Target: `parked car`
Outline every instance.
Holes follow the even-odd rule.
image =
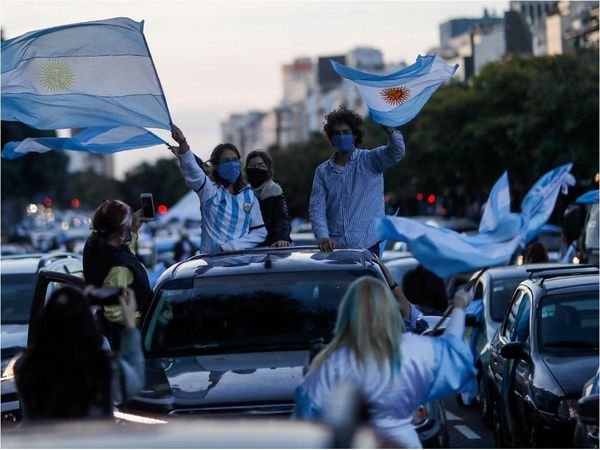
[[[292,245],[296,246],[317,245],[318,243],[312,231],[308,231],[304,232],[299,232],[291,233],[290,237],[292,240]]]
[[[575,407],[585,382],[598,370],[599,280],[597,268],[573,266],[572,270],[559,269],[534,272],[535,277],[522,282],[514,293],[507,313],[499,330],[490,343],[490,360],[488,378],[489,393],[494,415],[494,431],[497,447],[571,446],[574,429]]]
[[[577,412],[577,420],[575,428],[574,443],[574,447],[579,448],[598,448],[599,444],[599,409],[600,411],[599,394],[600,368],[596,373],[584,386],[581,399],[578,402],[576,410]]]
[[[500,326],[508,308],[512,296],[519,284],[530,276],[529,270],[547,269],[565,267],[565,265],[553,263],[545,264],[531,264],[519,266],[514,265],[490,268],[483,272],[476,283],[475,288],[473,307],[477,306],[477,301],[481,301],[481,313],[476,316],[468,317],[468,325],[466,333],[470,339],[475,340],[472,344],[476,367],[478,372],[477,377],[477,391],[473,394],[479,396],[479,405],[483,421],[488,426],[492,426],[492,412],[490,406],[486,375],[489,367],[490,348],[489,344]]]
[[[371,253],[360,248],[337,249],[333,252],[321,252],[314,246],[310,248],[261,248],[210,255],[200,255],[170,267],[158,279],[150,306],[141,323],[142,338],[146,359],[146,386],[138,396],[123,407],[125,413],[160,416],[166,421],[170,417],[188,416],[229,417],[288,417],[294,406],[294,391],[302,380],[302,371],[312,344],[321,338],[325,343],[331,339],[339,303],[350,283],[361,276],[383,277],[379,267],[371,261]],[[441,402],[432,402],[422,406],[415,415],[413,422],[424,444],[439,446],[448,442],[444,408]]]
[[[18,420],[18,413],[19,407],[12,379],[7,373],[12,369],[11,364],[18,353],[27,345],[28,333],[33,302],[36,292],[36,285],[43,274],[49,271],[57,274],[56,283],[68,277],[83,279],[83,270],[81,257],[76,254],[59,252],[47,254],[28,254],[8,256],[4,256],[0,259],[1,285],[1,363],[2,376],[0,383],[2,391],[2,421],[7,422]],[[40,296],[40,300],[44,302],[56,287],[55,283],[50,285]]]

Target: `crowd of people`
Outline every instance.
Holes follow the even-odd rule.
[[[384,275],[386,283],[372,278],[360,278],[350,285],[339,307],[333,340],[315,357],[297,391],[295,418],[318,419],[326,409],[333,388],[344,380],[356,383],[367,398],[374,427],[397,444],[410,447],[421,446],[410,420],[417,405],[458,391],[474,374],[473,359],[463,339],[464,309],[473,298],[472,292],[458,291],[451,303],[454,307],[444,335],[433,338],[418,335],[427,327],[417,303],[443,310],[448,304],[443,281],[421,267],[407,275],[400,287],[378,257],[384,251],[374,232],[376,218],[385,217],[383,172],[401,160],[406,151],[400,130],[383,126],[388,144],[369,150],[359,148],[363,137],[362,118],[343,106],[327,115],[323,131],[334,149],[332,156],[316,168],[310,198],[310,220],[320,250],[326,253],[347,245],[369,249]],[[128,400],[144,386],[143,354],[136,322],[145,311],[152,295],[148,275],[134,252],[143,220],[141,212],[118,200],[106,200],[97,207],[83,254],[84,281],[94,288],[122,288],[118,304],[95,306],[85,291],[66,286],[54,292],[43,312],[37,330],[16,368],[16,379],[25,419],[49,418],[109,417],[114,405]],[[241,250],[258,246],[286,247],[292,245],[290,219],[283,190],[275,180],[272,156],[260,149],[248,154],[243,170],[240,151],[229,142],[217,145],[205,163],[192,152],[183,132],[175,125],[171,134],[177,145],[168,146],[178,160],[183,180],[200,198],[202,238],[199,250],[184,235],[174,250],[178,261],[199,252],[210,253]],[[532,248],[527,257],[540,258],[539,251]]]

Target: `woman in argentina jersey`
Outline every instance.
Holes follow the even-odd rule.
[[[213,151],[210,158],[211,168],[208,177],[190,150],[185,137],[180,129],[173,125],[172,137],[180,146],[168,146],[178,158],[181,172],[188,187],[196,192],[200,200],[202,219],[201,253],[239,250],[253,247],[265,240],[267,233],[260,210],[260,206],[251,187],[246,184],[241,174],[240,153],[233,144],[219,144]]]

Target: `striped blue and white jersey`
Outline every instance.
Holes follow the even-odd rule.
[[[388,144],[371,150],[356,149],[345,166],[341,166],[335,163],[335,152],[329,159],[318,166],[315,172],[310,200],[309,212],[313,230],[317,240],[332,238],[338,246],[355,246],[369,248],[378,242],[375,236],[375,219],[385,216],[384,203],[384,183],[383,172],[403,158],[405,153],[405,147],[402,135],[399,131],[394,131],[388,138]]]
[[[191,150],[178,157],[181,172],[188,187],[196,192],[200,200],[202,219],[201,253],[213,253],[222,250],[227,251],[244,249],[254,247],[265,240],[267,233],[260,210],[260,205],[249,185],[236,194],[232,194],[225,188],[213,182],[204,172],[196,161]]]

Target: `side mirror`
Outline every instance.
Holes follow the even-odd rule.
[[[593,394],[582,398],[579,400],[576,408],[577,410],[577,414],[582,422],[588,425],[594,425],[598,426],[599,420],[599,407],[600,407],[598,394]]]
[[[525,348],[525,344],[521,342],[511,342],[502,346],[500,350],[500,355],[507,359],[522,359],[528,361],[530,360],[530,354],[529,349]]]
[[[479,322],[477,319],[476,315],[472,314],[466,314],[465,317],[465,326],[475,328],[479,327]]]

